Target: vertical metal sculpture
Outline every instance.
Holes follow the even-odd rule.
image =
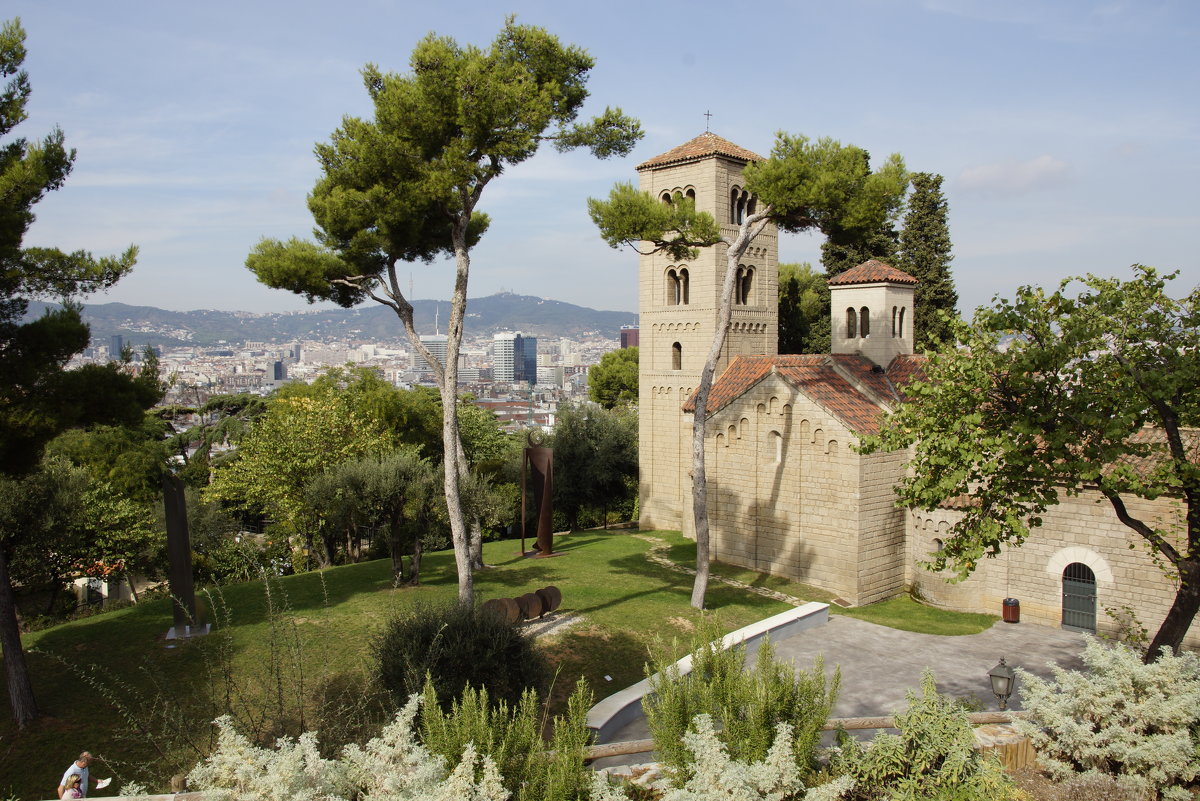
[[[169,633],[168,638],[182,639],[192,634],[192,627],[197,625],[190,544],[183,482],[174,474],[164,473],[162,480],[166,523],[169,564],[169,586],[173,601],[174,615],[173,637]]]
[[[537,556],[549,556],[553,554],[553,509],[552,504],[553,482],[553,449],[542,446],[543,438],[539,431],[532,430],[527,433],[527,446],[524,450],[522,477],[522,509],[521,520],[523,553],[527,518],[526,511],[527,498],[526,487],[526,476],[532,470],[533,492],[536,500],[537,512]]]

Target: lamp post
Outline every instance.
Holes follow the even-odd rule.
[[[1015,671],[1007,665],[1003,656],[997,665],[988,672],[992,691],[998,700],[1000,710],[1006,710],[1007,702],[1015,687],[1016,681]]]

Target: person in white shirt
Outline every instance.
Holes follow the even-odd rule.
[[[85,798],[89,785],[89,766],[92,759],[90,752],[84,751],[79,756],[68,768],[64,773],[57,790],[58,799],[62,799],[67,785],[68,778],[72,775],[80,775],[80,781],[79,790]]]

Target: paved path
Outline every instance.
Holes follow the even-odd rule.
[[[918,689],[925,668],[933,669],[939,691],[961,697],[978,696],[987,711],[998,709],[986,675],[1003,655],[1010,666],[1022,667],[1042,677],[1052,677],[1051,664],[1079,669],[1085,640],[1082,634],[1027,623],[1011,624],[999,622],[980,634],[961,636],[943,636],[902,631],[835,614],[827,624],[772,643],[779,658],[790,660],[799,668],[810,669],[817,655],[823,655],[827,673],[841,666],[841,690],[832,715],[836,717],[863,717],[887,715],[906,707],[906,691]],[[612,741],[641,739],[649,736],[644,719],[639,717],[613,736]],[[1008,708],[1020,709],[1020,684]]]
[[[791,661],[800,669],[810,669],[818,655],[823,655],[827,674],[841,668],[841,686],[833,717],[871,717],[891,714],[906,707],[906,691],[918,690],[924,669],[932,669],[940,692],[960,697],[977,696],[988,711],[998,709],[986,674],[1004,656],[1010,666],[1023,668],[1046,679],[1052,676],[1052,665],[1080,669],[1085,640],[1082,634],[1027,623],[1009,624],[998,621],[990,629],[974,635],[945,636],[907,632],[835,614],[826,625],[773,642],[777,657]],[[671,569],[694,575],[695,571],[666,558],[667,542],[641,533],[637,536],[652,543],[646,558]],[[710,579],[799,606],[805,601],[785,594],[712,575]],[[613,742],[649,738],[644,718],[637,717],[611,737]],[[649,761],[651,755],[629,756],[597,760],[595,767]],[[1008,708],[1020,710],[1020,682]]]

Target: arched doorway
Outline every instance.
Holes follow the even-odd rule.
[[[1091,568],[1081,562],[1073,562],[1066,567],[1062,575],[1062,627],[1069,630],[1095,633],[1097,600],[1096,589],[1096,578]]]

